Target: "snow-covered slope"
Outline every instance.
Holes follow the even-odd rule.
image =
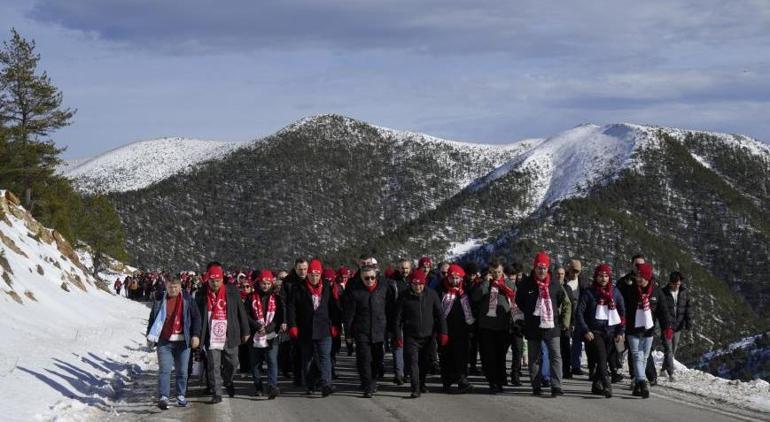
[[[0,405],[3,409],[2,421],[46,420],[78,413],[87,405],[94,409],[109,410],[110,402],[135,368],[129,361],[142,360],[146,354],[141,342],[148,312],[144,306],[114,295],[91,276],[69,243],[57,233],[42,226],[24,210],[10,193],[0,190],[0,296]]]
[[[161,138],[157,139],[137,142],[114,149],[92,158],[71,160],[62,164],[58,170],[60,174],[75,181],[77,188],[85,192],[120,192],[140,189],[178,173],[194,167],[197,163],[221,157],[245,145],[244,143],[224,142],[179,138]]]

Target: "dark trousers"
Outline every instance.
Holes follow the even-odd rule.
[[[303,386],[303,378],[302,349],[299,340],[290,340],[291,353],[292,365],[293,381],[295,386]]]
[[[571,374],[571,350],[572,330],[566,330],[561,332],[560,341],[560,345],[562,360],[562,372],[563,376]]]
[[[476,326],[471,329],[474,331],[470,336],[469,359],[469,365],[474,368],[477,367],[479,347],[478,336],[478,330]]]
[[[407,337],[404,338],[404,357],[405,365],[411,376],[411,387],[413,392],[419,392],[421,385],[425,384],[427,373],[431,366],[431,358],[434,352],[433,347],[433,336],[425,337]]]
[[[222,350],[207,350],[207,367],[209,383],[213,395],[220,395],[222,386],[229,386],[233,384],[233,379],[236,367],[238,366],[238,346],[231,348],[226,348]]]
[[[512,360],[511,370],[510,374],[512,379],[519,379],[521,375],[522,361],[523,356],[524,340],[523,336],[521,334],[513,333],[510,337],[511,342]]]
[[[467,368],[470,343],[469,337],[466,335],[450,336],[450,340],[448,344],[439,348],[440,365],[442,382],[444,386],[449,386],[454,383],[462,384],[466,382]]]
[[[251,370],[250,356],[251,342],[246,342],[248,343],[239,345],[239,349],[238,353],[239,359],[239,373],[249,373]]]
[[[382,369],[382,361],[384,357],[384,350],[382,341],[374,343],[365,341],[358,341],[356,344],[356,359],[357,367],[363,388],[365,392],[373,392],[376,388],[376,383],[375,379]]]
[[[609,385],[608,362],[608,358],[609,352],[615,348],[613,337],[607,333],[599,332],[593,332],[594,338],[591,342],[586,342],[587,350],[590,361],[596,365],[594,372],[593,381],[601,383],[605,388]]]
[[[302,362],[302,368],[301,373],[303,377],[304,384],[308,390],[312,390],[320,382],[321,387],[328,387],[332,385],[331,366],[331,354],[332,338],[330,336],[318,340],[306,341],[300,342]],[[317,366],[318,374],[313,368],[314,363]]]
[[[279,367],[281,372],[285,375],[293,371],[293,365],[291,351],[291,342],[287,340],[285,341],[281,341],[279,345],[278,356]]]
[[[479,345],[483,372],[488,382],[494,385],[501,386],[505,383],[506,369],[506,358],[508,343],[508,338],[507,331],[499,331],[495,330],[479,329]]]

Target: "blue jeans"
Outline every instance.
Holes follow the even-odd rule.
[[[571,368],[574,370],[580,369],[581,365],[581,361],[583,344],[583,339],[576,329],[573,332],[571,348],[570,352],[570,356]]]
[[[648,337],[644,337],[636,335],[629,335],[627,337],[629,345],[629,351],[632,358],[634,369],[634,377],[637,382],[643,381],[647,381],[645,371],[647,363],[647,359],[650,354],[653,340],[652,336]]]
[[[269,342],[268,348],[256,348],[250,345],[250,355],[251,371],[255,385],[258,391],[262,389],[262,383],[261,379],[260,368],[263,362],[267,362],[267,381],[269,385],[274,387],[277,386],[278,368],[278,357],[279,343],[277,339],[274,339]]]
[[[186,392],[188,373],[188,365],[190,354],[190,350],[183,341],[170,342],[162,339],[157,345],[157,351],[159,366],[159,397],[170,397],[170,378],[172,365],[175,371],[176,391],[177,395],[184,396]]]
[[[546,364],[542,364],[540,367],[540,374],[543,380],[550,382],[550,365]],[[542,358],[541,362],[550,362],[548,347],[545,341],[541,341],[541,350]]]
[[[302,365],[302,372],[304,384],[308,389],[312,389],[316,380],[310,379],[311,368],[314,361],[317,365],[320,372],[321,384],[322,387],[331,386],[331,355],[332,339],[330,336],[319,340],[313,340],[310,342],[301,341]]]
[[[403,378],[404,376],[404,362],[403,347],[392,347],[391,349],[393,356],[394,372],[396,376]]]

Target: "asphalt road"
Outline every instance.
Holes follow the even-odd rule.
[[[615,396],[610,399],[590,394],[590,383],[585,375],[566,381],[563,386],[565,395],[554,399],[548,395],[533,397],[525,375],[523,387],[506,387],[504,394],[490,395],[482,377],[470,377],[475,389],[467,394],[445,394],[441,392],[438,376],[429,376],[428,385],[430,392],[417,399],[410,399],[408,385],[396,386],[390,382],[390,376],[380,383],[379,392],[371,399],[363,398],[358,389],[359,381],[355,368],[355,358],[342,354],[337,358],[339,379],[335,380],[336,393],[326,398],[317,395],[305,396],[304,389],[291,386],[290,380],[279,379],[282,394],[275,400],[253,397],[254,388],[250,377],[236,375],[236,396],[229,399],[225,393],[223,402],[215,405],[209,404],[210,396],[203,396],[203,387],[193,380],[188,390],[188,408],[170,408],[164,412],[154,407],[156,378],[152,372],[135,384],[133,397],[110,419],[144,421],[303,421],[443,421],[495,421],[500,420],[563,421],[588,420],[593,422],[656,421],[730,422],[749,420],[770,420],[770,415],[750,413],[706,401],[693,395],[676,392],[660,387],[653,387],[650,399],[632,397],[627,380],[614,385]]]

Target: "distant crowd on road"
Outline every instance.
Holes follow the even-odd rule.
[[[435,268],[431,258],[403,259],[383,272],[375,257],[360,256],[357,269],[325,267],[319,259],[297,258],[292,270],[226,271],[221,263],[211,261],[203,273],[183,272],[176,275],[144,273],[115,282],[115,290],[129,289],[128,298],[153,300],[147,331],[148,345],[157,347],[159,366],[159,407],[165,410],[169,406],[171,369],[175,370],[176,406],[186,406],[187,377],[200,368],[213,403],[222,402],[222,389],[232,398],[235,394],[234,374],[239,370],[252,373],[256,396],[279,397],[278,372],[311,395],[318,391],[324,397],[334,393],[336,358],[344,343],[347,355],[355,354],[362,396],[372,398],[389,371],[396,386],[408,383],[410,396],[415,399],[428,392],[427,375],[438,375],[445,393],[467,393],[480,386],[470,383],[469,375],[484,375],[488,394],[500,394],[509,386],[522,386],[522,366],[527,365],[532,395],[562,396],[562,379],[587,375],[592,394],[613,397],[613,385],[623,380],[622,368],[627,357],[633,395],[647,398],[659,375],[650,353],[656,337],[662,343],[665,357],[661,371],[673,381],[675,353],[682,331],[691,329],[691,301],[681,272],[670,273],[666,284],[655,278],[652,264],[639,254],[631,259],[631,271],[616,279],[609,264],[599,264],[587,275],[579,259],[555,266],[547,252],[535,255],[527,275],[522,265],[494,257],[482,269],[475,263],[440,262]],[[385,354],[392,354],[393,368],[385,368]],[[509,349],[514,359],[508,369],[506,357]],[[581,361],[584,349],[588,358],[585,367]]]

